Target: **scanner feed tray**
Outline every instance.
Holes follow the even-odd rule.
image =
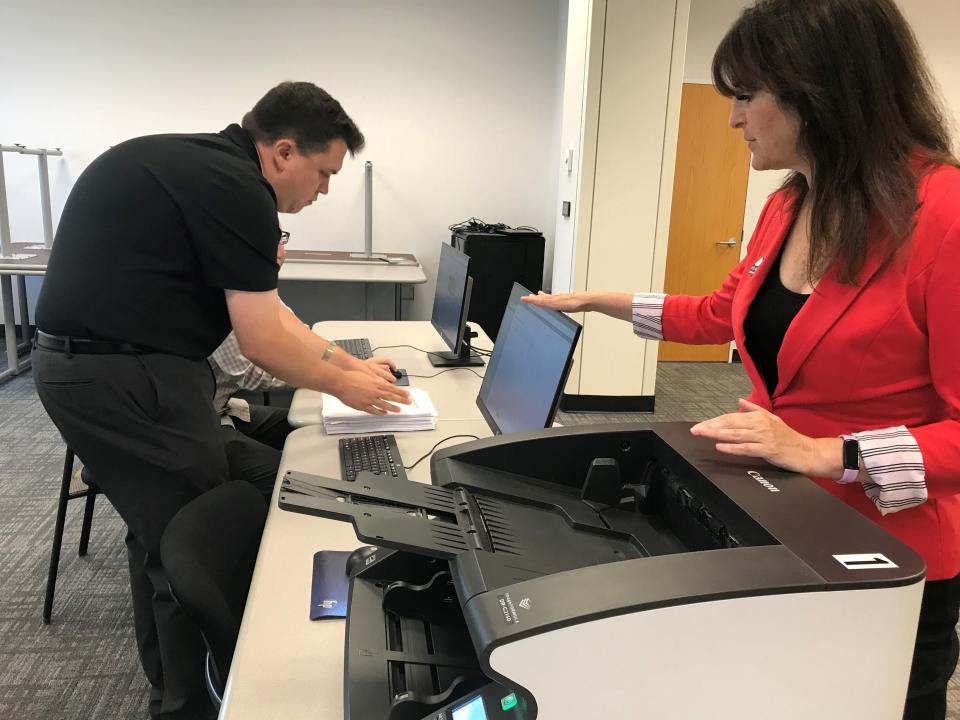
[[[353,483],[290,471],[284,478],[279,502],[281,509],[353,522],[359,539],[376,545],[446,559],[470,552],[494,556],[481,564],[492,562],[523,569],[525,576],[530,577],[649,555],[641,543],[630,533],[609,529],[596,511],[585,508],[577,513],[577,524],[559,506],[548,504],[546,489],[533,501],[520,497],[498,497],[462,488],[441,488],[398,479],[363,473]],[[555,552],[556,539],[573,533],[573,541],[564,543],[563,552]],[[556,495],[559,504],[568,505],[569,492],[562,488]]]

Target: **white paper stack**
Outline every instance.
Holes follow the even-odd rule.
[[[352,434],[378,432],[397,432],[431,430],[435,428],[438,414],[426,391],[418,388],[409,388],[412,401],[410,405],[397,404],[402,410],[398,413],[390,413],[382,416],[374,415],[349,407],[332,395],[322,394],[322,415],[324,427],[327,434]]]

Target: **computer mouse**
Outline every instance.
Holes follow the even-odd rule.
[[[399,380],[400,379],[404,376],[404,371],[400,369],[396,368],[395,368],[391,370],[391,371],[394,377]]]
[[[378,546],[372,546],[366,545],[358,548],[351,552],[346,561],[346,573],[348,577],[352,577],[374,560],[367,560],[375,555],[380,549]]]
[[[396,380],[396,385],[401,386],[409,386],[409,378],[407,374],[406,370],[397,368],[391,371],[394,376]]]

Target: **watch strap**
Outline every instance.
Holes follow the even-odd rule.
[[[842,450],[843,470],[841,477],[837,480],[841,484],[847,484],[856,481],[860,472],[859,441],[852,435],[841,435],[843,442],[843,446]]]

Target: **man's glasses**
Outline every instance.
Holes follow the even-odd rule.
[[[284,245],[287,244],[290,238],[290,231],[281,231],[280,236],[280,244]]]

